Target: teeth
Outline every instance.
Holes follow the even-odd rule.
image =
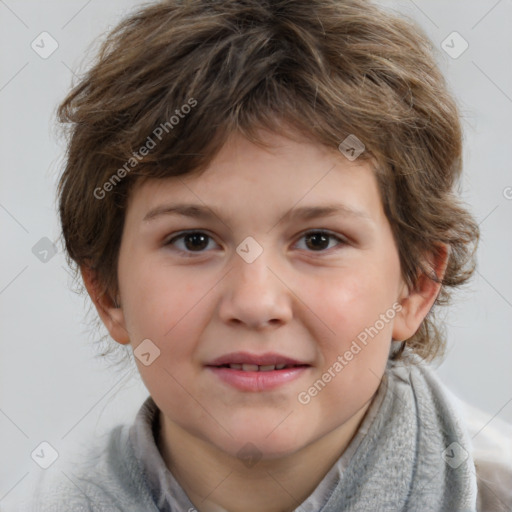
[[[261,366],[253,364],[244,364],[232,363],[228,365],[230,369],[240,370],[247,371],[264,371],[262,372],[268,371],[279,370],[283,369],[289,365],[284,364],[272,365],[261,365]]]
[[[252,364],[243,364],[242,367],[243,371],[258,371],[259,368],[258,365]]]

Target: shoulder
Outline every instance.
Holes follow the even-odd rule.
[[[427,379],[430,387],[438,389],[436,400],[443,396],[463,426],[469,440],[468,457],[472,458],[475,467],[477,491],[477,508],[478,512],[504,511],[512,511],[512,425],[500,419],[497,415],[493,416],[462,400],[448,387],[444,384],[435,371],[427,365],[404,365],[400,362],[390,365],[393,369],[393,375],[406,383],[415,382],[414,376],[419,372]],[[414,361],[419,361],[413,353],[412,357]]]
[[[146,486],[143,471],[135,455],[130,441],[128,425],[119,425],[108,432],[85,449],[83,448],[73,457],[77,462],[71,463],[71,458],[64,464],[56,468],[52,474],[45,473],[40,480],[31,501],[24,510],[32,512],[120,512],[157,511]]]
[[[512,510],[512,426],[499,418],[491,415],[469,404],[459,400],[460,411],[465,422],[472,444],[472,455],[476,471],[478,491],[478,511]]]

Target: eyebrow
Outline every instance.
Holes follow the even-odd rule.
[[[283,215],[279,222],[285,219],[297,219],[306,220],[337,215],[341,215],[358,218],[368,221],[373,222],[372,218],[365,212],[340,203],[317,206],[305,206],[291,209]],[[178,215],[203,220],[221,219],[222,215],[209,208],[202,205],[190,204],[162,204],[148,211],[144,217],[142,222],[148,222],[160,216],[169,215]]]

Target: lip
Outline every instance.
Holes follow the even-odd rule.
[[[284,364],[289,365],[304,365],[311,366],[307,362],[294,359],[287,356],[271,352],[260,354],[251,354],[253,353],[238,351],[240,352],[233,352],[219,357],[208,363],[206,366],[219,366],[229,364],[255,364],[260,366]]]
[[[264,371],[246,371],[228,368],[229,367],[207,366],[206,369],[211,372],[223,382],[241,391],[246,391],[257,392],[271,390],[284,385],[299,378],[309,371],[312,366],[300,366],[278,370]]]
[[[295,359],[276,353],[271,352],[260,354],[254,354],[247,352],[233,352],[222,356],[215,359],[206,365],[206,369],[226,384],[242,391],[257,392],[271,390],[284,385],[299,378],[309,371],[311,367],[309,363]],[[260,366],[285,364],[286,365],[297,365],[292,368],[284,368],[279,370],[261,371],[245,371],[226,367],[230,364],[251,364]]]

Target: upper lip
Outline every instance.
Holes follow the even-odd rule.
[[[220,366],[228,364],[254,364],[259,366],[284,364],[287,365],[309,365],[308,363],[301,361],[276,353],[252,354],[248,352],[231,352],[233,353],[226,354],[215,359],[208,363],[207,366]]]

